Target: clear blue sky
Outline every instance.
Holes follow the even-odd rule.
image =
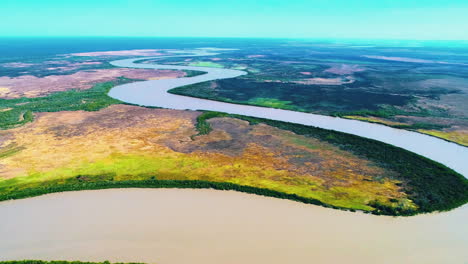
[[[0,0],[0,36],[166,36],[221,37],[277,37],[300,38],[381,38],[412,39],[457,39],[468,40],[468,0]]]

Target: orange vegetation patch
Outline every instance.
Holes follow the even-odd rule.
[[[118,77],[124,77],[132,79],[140,79],[145,80],[182,77],[186,74],[184,72],[167,70],[137,69],[116,68],[114,69],[102,69],[82,71],[67,75],[51,75],[41,78],[29,75],[25,75],[17,77],[0,77],[0,97],[5,98],[34,97],[43,96],[52,92],[63,91],[73,89],[89,89],[96,83],[104,82],[113,80]]]
[[[372,163],[324,142],[265,125],[249,125],[246,121],[230,118],[217,118],[208,120],[214,130],[207,135],[196,136],[195,121],[199,113],[195,112],[146,108],[124,105],[115,105],[96,112],[60,112],[39,114],[35,122],[22,127],[0,132],[4,141],[0,143],[6,154],[8,146],[14,146],[18,151],[0,159],[0,189],[21,186],[33,186],[45,181],[80,177],[80,180],[99,180],[103,177],[110,177],[114,180],[166,179],[185,180],[202,180],[232,183],[270,189],[316,199],[333,205],[357,209],[372,210],[366,203],[377,200],[385,204],[391,204],[397,201],[400,206],[413,206],[396,181],[391,179],[395,174]],[[7,179],[22,179],[10,183]]]
[[[77,56],[93,56],[91,57],[98,56],[156,56],[163,55],[163,53],[160,53],[159,50],[155,49],[133,49],[135,50],[130,50],[110,51],[90,52],[77,53],[73,53],[70,55]]]

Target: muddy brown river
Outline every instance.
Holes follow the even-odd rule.
[[[0,260],[17,259],[58,259],[92,261],[137,261],[166,264],[227,264],[342,263],[389,263],[436,264],[468,263],[468,206],[444,213],[395,218],[340,211],[296,202],[229,191],[178,189],[113,189],[108,190],[69,192],[0,203]]]
[[[108,190],[69,192],[0,203],[0,260],[38,259],[61,260],[140,262],[168,264],[210,264],[359,263],[398,263],[425,264],[468,263],[468,205],[448,212],[397,218],[346,212],[284,200],[228,191],[177,189],[114,189]],[[448,166],[464,175],[468,176],[468,148],[425,135],[369,123],[277,109],[231,104],[169,94],[167,90],[179,86],[210,80],[240,76],[244,72],[225,69],[135,63],[137,58],[112,62],[117,66],[126,67],[193,70],[205,70],[208,74],[187,78],[139,82],[118,86],[109,91],[111,96],[127,102],[143,105],[179,109],[204,109],[267,118],[332,129],[378,140],[395,145],[425,156]],[[199,52],[197,56],[211,55],[208,51]]]

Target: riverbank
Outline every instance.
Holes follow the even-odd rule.
[[[0,241],[0,259],[62,259],[66,260],[136,262],[185,264],[190,263],[218,264],[257,263],[308,263],[312,260],[316,263],[413,263],[418,264],[455,263],[468,258],[466,250],[468,231],[465,221],[468,216],[468,207],[464,206],[451,212],[422,215],[409,218],[397,218],[339,211],[295,202],[229,191],[160,189],[115,189],[109,190],[70,192],[43,196],[30,199],[2,202],[0,208],[0,226],[2,237]]]
[[[224,190],[233,190],[298,201],[346,210],[361,210],[375,214],[407,216],[422,213],[450,210],[467,203],[468,182],[464,177],[444,166],[405,150],[376,141],[334,131],[284,122],[213,112],[200,113],[187,111],[146,109],[140,106],[113,106],[94,113],[79,113],[50,114],[38,118],[29,128],[19,129],[10,137],[29,140],[16,142],[21,146],[27,146],[21,152],[5,158],[3,162],[12,170],[16,168],[26,168],[31,170],[37,167],[14,162],[28,160],[27,164],[39,164],[49,169],[41,173],[7,179],[0,183],[0,200],[25,198],[49,193],[79,190],[138,187],[143,188],[212,188]],[[51,164],[48,158],[61,153],[67,153],[66,160]],[[118,115],[120,129],[107,123],[108,117]],[[93,148],[93,153],[86,154],[85,161],[92,157],[93,162],[84,162],[80,159],[82,152]],[[225,142],[225,138],[230,139],[229,144],[213,145],[211,149],[205,146],[206,142]],[[131,124],[132,130],[125,124],[134,116],[139,116],[140,122]],[[116,148],[121,150],[110,155],[98,153]],[[179,123],[173,128],[161,126],[168,121]],[[155,126],[164,131],[164,138],[153,130]],[[283,157],[302,157],[299,163],[291,160]],[[80,131],[82,126],[92,126],[93,130]],[[52,120],[68,120],[71,126]],[[70,134],[74,136],[78,141],[70,141]],[[77,126],[74,120],[80,120],[81,126]],[[174,145],[173,142],[186,142],[181,145]],[[229,156],[224,155],[219,151],[227,151]],[[242,145],[252,146],[243,150]],[[106,122],[104,128],[98,126]],[[51,154],[49,148],[56,149]],[[43,141],[50,142],[44,146]]]
[[[168,93],[169,89],[214,80],[238,77],[246,73],[236,70],[217,68],[136,63],[142,60],[151,59],[151,57],[121,60],[111,62],[114,66],[123,67],[153,69],[167,69],[204,71],[206,74],[193,77],[139,82],[116,86],[110,90],[109,96],[128,103],[145,106],[150,106],[184,110],[208,110],[255,117],[287,122],[333,130],[373,139],[405,149],[433,160],[453,169],[466,177],[468,173],[468,163],[464,162],[468,159],[468,148],[433,137],[419,133],[393,128],[387,126],[359,121],[286,110],[228,103],[177,95]],[[202,55],[198,54],[192,55],[179,55],[177,57],[206,56],[206,52]]]

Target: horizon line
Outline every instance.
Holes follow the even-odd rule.
[[[289,40],[354,40],[371,41],[369,40],[378,41],[443,41],[464,42],[468,42],[468,39],[421,39],[399,38],[378,37],[374,38],[358,37],[253,37],[245,36],[247,37],[235,36],[149,36],[145,35],[139,36],[133,36],[111,35],[104,36],[92,35],[0,35],[0,38],[172,38],[213,39],[273,39],[282,40],[280,39]]]

